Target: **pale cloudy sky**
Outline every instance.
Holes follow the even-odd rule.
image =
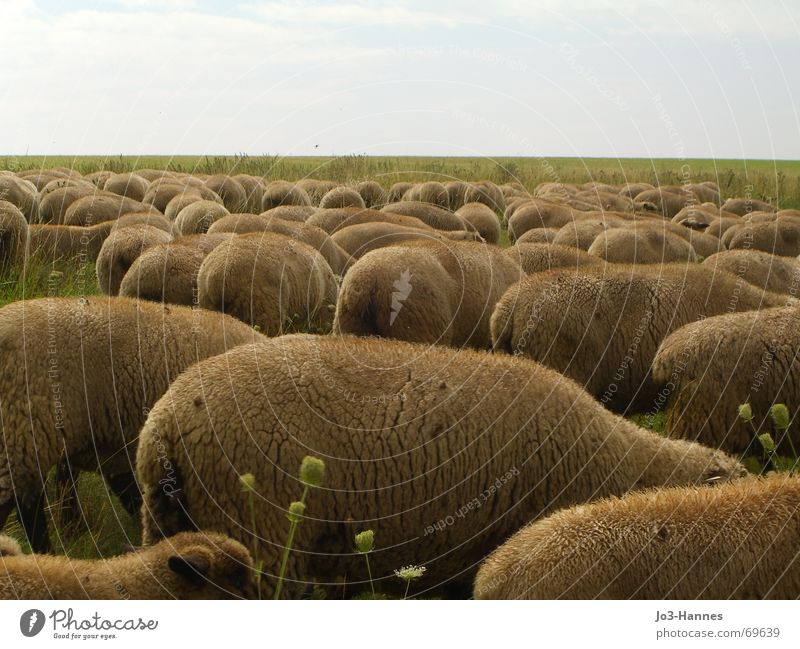
[[[800,2],[796,0],[500,0],[286,1],[138,0],[92,1],[0,0],[0,154],[278,154],[539,155],[635,157],[800,158]]]

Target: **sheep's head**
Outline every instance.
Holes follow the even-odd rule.
[[[158,543],[166,550],[168,569],[177,576],[180,591],[174,594],[180,598],[193,599],[222,599],[247,597],[253,591],[253,575],[252,560],[249,553],[240,543],[220,534],[190,533],[182,533]]]

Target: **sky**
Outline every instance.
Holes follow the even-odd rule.
[[[543,156],[800,159],[800,0],[673,0],[638,2],[627,0],[391,0],[327,2],[320,0],[217,1],[207,0],[0,0],[0,125],[0,155],[111,155],[182,154]]]

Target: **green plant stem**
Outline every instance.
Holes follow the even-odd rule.
[[[406,587],[404,595],[403,600],[406,600],[408,595],[409,590],[411,581],[411,579],[407,579],[406,582]]]
[[[258,538],[256,528],[256,522],[254,496],[254,492],[250,491],[248,493],[248,500],[251,516],[251,527],[253,535],[252,548],[252,554],[253,560],[258,562],[254,564],[258,600],[262,600],[261,583],[263,560],[258,560],[259,553],[258,550]]]
[[[281,592],[286,570],[288,565],[289,554],[292,547],[298,522],[291,520],[287,542],[283,555],[280,567],[275,591],[273,599],[278,600]],[[300,502],[304,504],[308,493],[308,485],[304,489]]]
[[[370,561],[369,563],[368,553],[364,553],[367,569],[371,587],[372,594],[374,599],[375,593],[374,582],[371,574]]]

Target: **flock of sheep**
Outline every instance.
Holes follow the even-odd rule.
[[[425,566],[420,593],[483,598],[800,597],[800,481],[789,473],[748,474],[740,459],[761,452],[757,437],[770,429],[775,403],[800,408],[797,355],[800,345],[800,213],[747,197],[723,200],[714,182],[669,186],[544,183],[530,193],[520,183],[398,182],[387,190],[373,180],[345,185],[314,179],[269,182],[245,174],[205,176],[153,170],[85,175],[60,168],[0,174],[0,267],[67,258],[94,263],[101,296],[23,300],[0,309],[0,527],[15,510],[35,554],[23,554],[14,539],[0,535],[0,598],[186,598],[243,597],[272,594],[286,544],[287,508],[304,491],[295,471],[308,454],[325,459],[325,484],[311,495],[285,566],[285,594],[299,598],[317,584],[355,595],[374,585],[390,593],[401,565]],[[52,469],[69,486],[79,471],[99,471],[127,509],[141,516],[143,548],[116,558],[80,561],[50,554],[44,484]],[[776,454],[795,454],[800,430],[791,416],[773,434]],[[638,426],[622,415],[668,412],[664,436]],[[368,573],[353,536],[367,528],[375,532]],[[252,474],[252,491],[241,488],[244,474]]]

